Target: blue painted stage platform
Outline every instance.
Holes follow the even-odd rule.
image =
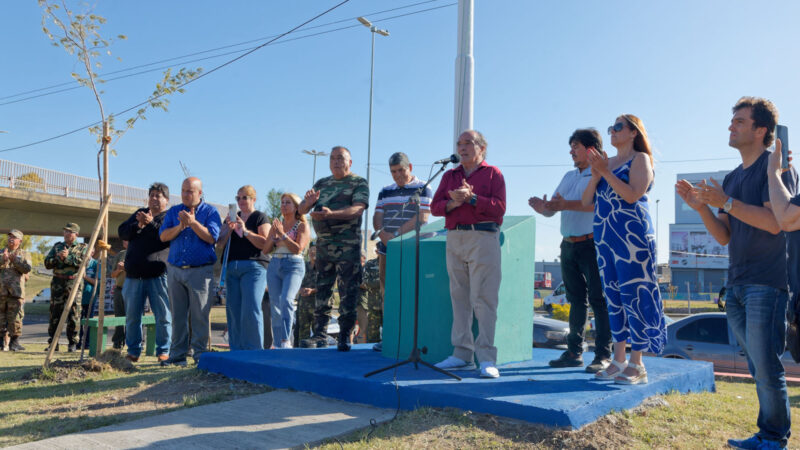
[[[633,408],[650,396],[675,391],[683,393],[715,390],[713,364],[706,362],[656,358],[645,358],[644,363],[648,370],[649,384],[634,386],[615,385],[612,381],[597,381],[582,368],[551,369],[547,362],[560,356],[561,350],[532,348],[533,360],[499,366],[501,377],[497,379],[480,379],[477,371],[454,372],[464,379],[457,381],[423,366],[416,370],[410,363],[396,370],[397,391],[394,384],[395,370],[390,370],[365,379],[364,374],[395,362],[370,349],[372,344],[361,344],[344,354],[334,349],[296,349],[203,353],[198,368],[234,378],[278,388],[312,392],[323,396],[386,408],[400,408],[410,410],[423,406],[456,408],[518,419],[553,426],[579,428],[612,411]],[[588,363],[595,355],[586,352],[583,359]]]

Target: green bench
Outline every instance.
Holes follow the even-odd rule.
[[[142,317],[141,325],[146,326],[146,341],[145,354],[152,357],[155,353],[155,319],[153,315],[146,315]],[[88,319],[89,335],[89,356],[95,356],[96,353],[98,332],[98,317]],[[124,317],[104,317],[103,328],[101,335],[102,348],[106,347],[108,328],[113,327],[126,325],[126,318]],[[81,325],[83,326],[87,323],[87,319],[81,319]]]

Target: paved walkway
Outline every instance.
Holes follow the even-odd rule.
[[[12,447],[22,449],[56,449],[161,448],[189,448],[208,449],[231,448],[263,448],[267,449],[286,448],[315,444],[325,439],[336,437],[369,426],[371,418],[380,423],[392,418],[395,411],[324,398],[313,394],[278,390],[267,393],[230,401],[190,408],[79,433],[52,438]]]

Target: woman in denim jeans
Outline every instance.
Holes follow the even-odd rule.
[[[225,278],[225,285],[227,290],[226,309],[228,328],[228,339],[230,350],[252,350],[263,349],[264,336],[261,303],[265,291],[267,258],[260,250],[266,242],[270,229],[269,219],[264,213],[255,209],[256,191],[252,186],[246,185],[239,189],[236,198],[239,209],[236,219],[231,221],[229,216],[225,220],[217,243],[224,245],[230,237]]]
[[[267,275],[267,280],[271,301],[271,317],[275,344],[283,348],[292,348],[292,328],[294,324],[296,306],[294,302],[298,292],[305,273],[305,264],[302,254],[310,240],[310,229],[304,216],[297,211],[301,200],[299,196],[293,193],[284,193],[281,198],[281,212],[283,220],[274,220],[271,231],[263,249],[264,253],[273,252]]]

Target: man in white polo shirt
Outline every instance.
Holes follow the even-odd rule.
[[[565,174],[551,199],[535,197],[529,198],[529,204],[537,213],[550,217],[561,210],[561,270],[567,298],[570,303],[568,348],[559,358],[549,362],[551,367],[580,367],[584,364],[582,356],[588,308],[590,305],[595,315],[596,337],[595,358],[585,370],[590,373],[600,372],[609,364],[611,353],[611,336],[607,306],[603,294],[593,238],[593,206],[585,207],[581,205],[581,197],[591,177],[591,172],[587,158],[587,149],[593,147],[602,152],[602,139],[596,129],[578,129],[569,138],[570,152],[575,168]]]

